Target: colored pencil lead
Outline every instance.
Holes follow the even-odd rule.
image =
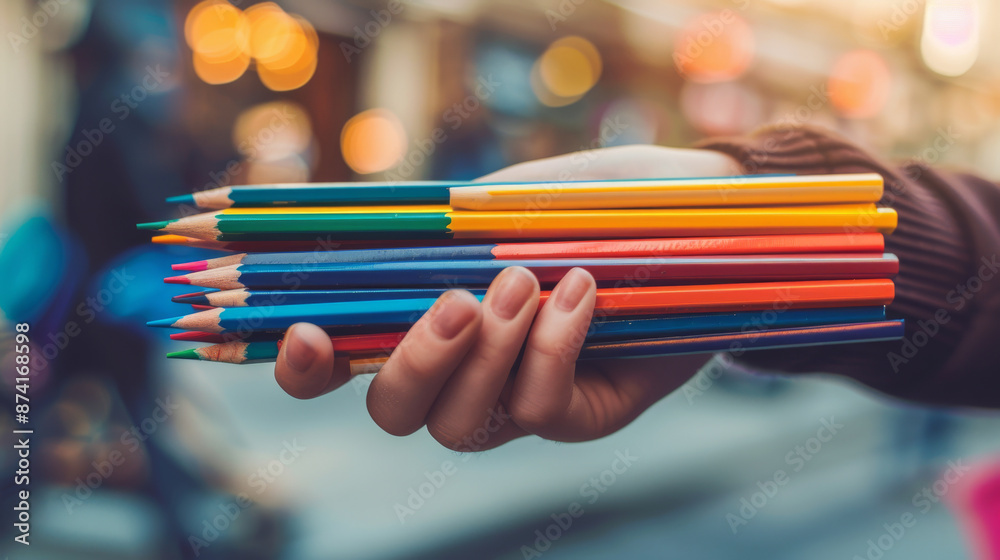
[[[158,221],[154,222],[142,223],[137,224],[137,229],[146,230],[161,230],[167,227],[171,224],[178,221],[177,218],[173,220]]]
[[[176,359],[201,360],[201,358],[198,354],[195,349],[187,349],[185,350],[177,351],[168,353],[166,357]]]

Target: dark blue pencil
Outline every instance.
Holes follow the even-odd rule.
[[[730,351],[777,349],[795,347],[897,340],[904,335],[904,322],[900,320],[863,323],[829,325],[744,332],[728,332],[609,342],[586,342],[579,355],[580,360],[622,358],[631,358]],[[277,358],[279,342],[275,341],[244,342],[238,341],[220,344],[215,346],[172,353],[167,357],[227,362],[240,364],[273,361]],[[363,373],[375,373],[388,358],[389,347],[380,348],[379,355],[366,359],[371,362]]]
[[[630,285],[716,281],[738,282],[759,281],[892,278],[898,271],[898,261],[893,254],[832,255],[785,255],[594,259],[467,260],[353,263],[326,263],[291,265],[240,265],[207,270],[164,279],[169,283],[186,284],[223,289],[258,288],[280,288],[292,285],[310,288],[466,286],[487,286],[505,267],[522,266],[532,271],[541,283],[549,285],[556,283],[573,267],[585,268],[601,283],[624,281]]]
[[[703,334],[734,331],[738,332],[810,326],[885,321],[885,306],[861,307],[773,310],[727,313],[690,314],[656,317],[642,317],[626,319],[595,318],[587,335],[587,341],[601,341]]]
[[[592,342],[728,332],[742,332],[756,330],[881,321],[885,321],[885,308],[881,306],[868,307],[793,309],[781,311],[768,310],[751,312],[692,314],[624,318],[598,316],[594,318],[585,340]],[[285,331],[279,330],[253,330],[240,333],[216,334],[193,331],[183,331],[170,334],[171,339],[180,341],[221,343],[233,341],[243,341],[247,342],[276,340],[283,337]],[[405,332],[409,325],[390,324],[386,325],[370,325],[366,328],[354,327],[357,332],[345,333],[342,329],[338,332],[328,329],[331,334],[359,334],[375,332]]]
[[[667,355],[690,354],[735,350],[758,350],[834,344],[896,340],[902,338],[904,331],[904,320],[832,325],[757,331],[742,333],[726,333],[692,336],[686,336],[588,344],[582,348],[580,359],[633,358]]]

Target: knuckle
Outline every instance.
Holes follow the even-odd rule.
[[[523,429],[532,433],[537,433],[544,430],[556,422],[560,416],[560,411],[550,406],[546,406],[528,399],[516,399],[510,405],[510,415],[514,422]]]
[[[579,351],[582,344],[582,338],[576,336],[571,332],[545,329],[532,332],[529,343],[529,347],[532,352],[548,360],[564,362],[575,358]],[[579,344],[577,338],[581,339]]]
[[[404,338],[404,344],[402,344],[393,352],[383,368],[395,369],[404,372],[407,378],[420,382],[425,382],[437,378],[441,372],[435,355],[421,348],[418,342],[411,339],[408,343]]]

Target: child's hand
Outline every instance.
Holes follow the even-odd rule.
[[[576,362],[593,314],[596,290],[592,276],[583,269],[573,269],[560,282],[536,317],[540,289],[534,276],[526,269],[512,266],[499,275],[491,285],[482,303],[463,290],[448,291],[413,327],[372,382],[367,395],[368,410],[378,426],[395,435],[409,435],[426,424],[432,436],[448,448],[463,451],[485,450],[530,433],[558,441],[580,441],[600,438],[622,428],[651,405],[686,382],[706,362],[707,356],[611,360]],[[735,162],[722,153],[637,146],[594,151],[518,165],[486,178],[498,181],[687,176],[718,176],[739,173]],[[334,356],[331,341],[319,327],[299,323],[289,330],[275,369],[275,378],[283,389],[296,398],[311,398],[328,392],[350,381],[348,360]],[[511,371],[522,345],[526,349],[517,371]]]

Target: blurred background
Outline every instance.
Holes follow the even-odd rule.
[[[475,559],[485,558],[888,559],[990,558],[971,501],[984,484],[971,466],[988,464],[1000,451],[998,414],[938,410],[902,404],[833,378],[768,378],[715,363],[624,430],[600,441],[567,445],[525,438],[484,454],[460,455],[441,448],[423,431],[402,440],[381,432],[365,414],[363,379],[312,403],[296,401],[279,390],[267,365],[237,367],[164,360],[169,341],[142,323],[178,313],[168,299],[180,291],[157,282],[173,263],[205,258],[207,251],[151,245],[133,224],[174,215],[164,197],[224,185],[306,181],[470,179],[518,162],[589,148],[642,143],[683,146],[708,136],[742,134],[772,122],[827,126],[885,157],[967,169],[1000,179],[1000,6],[995,0],[573,0],[488,2],[481,0],[286,0],[282,2],[155,0],[5,0],[1,4],[0,89],[0,350],[3,401],[0,414],[5,519],[14,519],[15,428],[31,428],[31,547],[16,544],[11,520],[4,522],[0,553],[12,558]],[[15,420],[14,324],[31,324],[30,421],[24,426]]]

